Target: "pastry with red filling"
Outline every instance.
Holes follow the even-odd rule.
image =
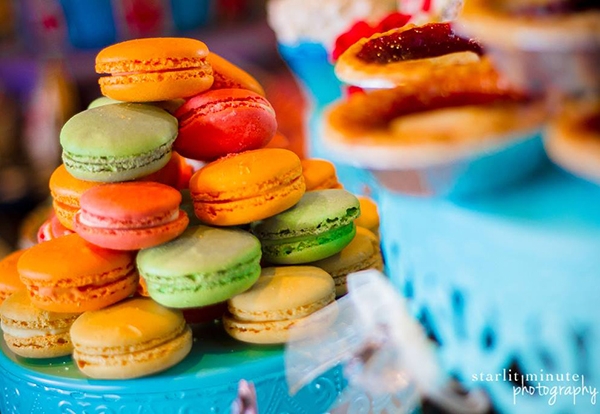
[[[507,76],[517,85],[533,92],[545,92],[549,89],[569,94],[592,90],[600,92],[600,3],[596,0],[469,0],[465,5],[457,21],[457,31],[463,35],[476,37],[483,44],[500,71]]]
[[[390,89],[384,89],[362,94],[352,94],[347,101],[337,103],[328,109],[323,120],[323,135],[325,145],[335,153],[349,156],[363,167],[375,170],[425,168],[475,156],[533,134],[540,129],[546,118],[545,104],[530,98],[504,82],[488,64],[486,72],[469,66],[456,67],[452,72],[431,74],[429,83],[411,84]]]
[[[545,144],[549,157],[560,166],[577,175],[600,184],[600,100],[586,100],[588,101],[569,102],[559,116],[551,122],[547,130]]]
[[[474,40],[459,36],[454,32],[450,23],[430,23],[420,26],[408,25],[361,39],[345,51],[336,63],[335,72],[338,78],[346,83],[367,88],[389,88],[417,81],[427,81],[432,71],[440,69],[446,70],[458,65],[477,64],[481,61],[484,53],[480,44]]]

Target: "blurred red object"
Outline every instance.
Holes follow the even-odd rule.
[[[336,40],[334,48],[332,52],[332,58],[334,61],[338,59],[340,55],[356,42],[363,38],[367,38],[377,33],[381,33],[387,31],[404,26],[411,18],[411,16],[396,12],[390,14],[374,25],[371,25],[365,21],[358,21],[347,31],[341,34]]]
[[[293,151],[302,159],[305,155],[305,146],[306,134],[304,122],[307,105],[306,99],[292,75],[288,70],[282,70],[281,72],[267,78],[263,85],[266,93],[267,98],[275,110],[279,133],[283,135],[287,140],[287,149]]]

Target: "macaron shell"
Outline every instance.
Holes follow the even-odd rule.
[[[291,208],[281,213],[252,224],[252,231],[261,241],[264,261],[275,264],[300,264],[320,260],[339,252],[352,241],[355,233],[355,227],[353,222],[360,213],[358,199],[349,192],[339,189],[330,189],[306,192],[297,204]]]
[[[39,230],[37,235],[37,239],[38,243],[40,243],[59,237],[73,233],[73,231],[69,229],[62,225],[62,224],[54,213],[50,218],[43,223]]]
[[[18,271],[21,279],[28,289],[33,304],[45,310],[53,312],[80,312],[101,308],[117,302],[134,293],[137,287],[138,277],[134,264],[134,253],[105,249],[92,245],[75,233],[33,246],[22,255],[17,264]]]
[[[380,221],[377,204],[369,197],[361,196],[357,196],[360,204],[360,215],[355,221],[356,226],[365,228],[371,231],[375,236],[379,237],[379,227]]]
[[[191,330],[187,327],[181,312],[163,307],[150,299],[134,298],[98,311],[84,313],[71,328],[71,334],[75,349],[73,357],[81,371],[89,377],[103,379],[121,379],[141,377],[165,370],[181,361],[191,351],[192,339]]]
[[[196,39],[182,38],[147,38],[131,40],[112,45],[100,51],[96,58],[96,72],[101,73],[112,73],[114,76],[105,76],[100,78],[99,83],[103,94],[113,99],[124,101],[140,102],[159,101],[188,97],[204,91],[210,88],[213,82],[212,69],[206,58],[208,54],[208,49],[204,43]]]
[[[104,248],[118,250],[136,250],[153,247],[169,241],[177,237],[187,228],[189,221],[188,217],[185,212],[180,210],[176,219],[170,222],[152,227],[125,229],[91,227],[81,223],[80,212],[75,215],[75,230],[80,236],[89,242]]]
[[[27,358],[52,358],[71,354],[73,347],[70,339],[69,328],[80,314],[74,313],[63,313],[47,312],[36,307],[31,303],[28,292],[24,289],[15,293],[0,306],[0,312],[5,341],[11,350],[18,355]]]
[[[310,158],[310,159],[302,159],[302,170],[306,185],[306,191],[311,191],[315,190],[328,189],[342,188],[342,187],[337,178],[335,167],[332,163],[326,160]]]
[[[251,289],[228,300],[228,310],[236,319],[245,321],[260,322],[280,320],[296,319],[307,316],[330,303],[333,299],[332,294],[334,287],[333,279],[328,273],[318,267],[310,266],[291,266],[287,267],[268,267],[262,269],[260,277]]]
[[[346,225],[356,219],[360,214],[360,205],[358,199],[352,194],[345,190],[339,189],[329,189],[306,192],[294,207],[281,213],[260,222],[253,224],[252,231],[262,240],[278,240],[306,235],[313,235],[330,230],[334,227]]]
[[[265,96],[265,92],[259,82],[247,72],[224,58],[211,51],[208,55],[207,58],[213,69],[214,82],[211,89],[228,89],[237,88],[250,90],[262,96]]]
[[[12,253],[0,260],[0,304],[8,298],[12,294],[22,289],[25,289],[25,285],[21,282],[17,267],[18,259],[26,252],[25,248]]]
[[[165,371],[183,360],[190,353],[193,341],[191,329],[186,326],[181,334],[172,340],[149,350],[136,352],[131,354],[102,356],[87,355],[76,348],[73,352],[73,358],[82,373],[92,378],[101,379],[130,379],[142,377]]]
[[[105,183],[82,180],[75,177],[68,172],[64,164],[61,164],[52,174],[49,181],[50,192],[53,199],[53,205],[54,211],[60,223],[68,229],[73,230],[74,225],[73,222],[74,216],[79,209],[79,200],[82,194],[89,189]]]
[[[120,103],[123,103],[123,101],[112,99],[108,97],[103,96],[97,98],[90,102],[88,106],[87,105],[87,109],[89,109],[101,106]]]
[[[300,159],[292,151],[281,149],[260,149],[224,157],[203,167],[193,175],[190,181],[190,190],[194,203],[195,214],[199,219],[208,224],[223,226],[246,224],[272,216],[286,210],[296,204],[305,192],[305,186],[301,171]]]
[[[254,284],[260,273],[260,243],[252,234],[238,229],[220,229],[201,225],[188,228],[181,236],[167,243],[148,249],[141,250],[137,256],[138,268],[146,283],[149,295],[157,302],[169,307],[182,308],[205,306],[224,301],[244,291]]]
[[[321,268],[332,276],[336,285],[336,297],[347,294],[346,280],[348,274],[368,269],[372,269],[383,270],[383,261],[380,250],[378,239],[370,230],[356,226],[356,234],[352,241],[341,251],[334,255],[318,261],[310,263],[311,266],[315,266]]]
[[[71,118],[63,127],[60,134],[60,142],[63,148],[63,161],[68,172],[81,180],[106,182],[127,181],[148,175],[159,170],[167,164],[171,155],[171,147],[177,135],[177,120],[165,111],[150,105],[125,103],[101,106],[83,111]]]
[[[190,179],[193,173],[193,168],[185,159],[176,152],[172,151],[171,157],[166,165],[159,170],[147,176],[141,177],[138,181],[147,181],[156,182],[168,185],[177,189],[183,189],[188,188]]]
[[[152,182],[129,182],[127,183],[108,184],[91,189],[82,195],[80,201],[81,209],[90,215],[108,220],[117,220],[125,222],[131,222],[133,227],[140,221],[152,217],[162,216],[178,209],[181,199],[181,193],[173,188],[163,184]]]
[[[223,318],[223,325],[227,333],[234,338],[249,343],[269,344],[284,343],[289,339],[289,329],[302,321],[309,315],[334,302],[335,294],[335,287],[334,282],[330,275],[318,268],[307,266],[296,266],[294,267],[276,267],[263,269],[261,276],[255,285],[247,291],[230,299],[228,303],[228,311]]]
[[[274,110],[268,101],[262,96],[248,90],[240,89],[219,89],[206,92],[193,97],[178,109],[175,115],[179,121],[179,134],[173,148],[186,158],[205,161],[211,161],[231,153],[237,153],[263,147],[272,139],[277,129],[277,123]]]
[[[107,348],[106,350],[98,351],[101,355],[107,352],[115,353],[126,351],[129,347],[142,349],[143,345],[155,340],[160,340],[170,336],[185,322],[181,311],[164,307],[150,299],[142,298],[132,298],[103,309],[83,313],[78,321],[71,328],[72,338],[77,347],[84,349],[90,348],[89,352],[94,349]]]
[[[114,44],[103,49],[96,55],[96,69],[98,73],[110,73],[114,71],[121,72],[130,61],[139,61],[140,65],[144,66],[156,59],[165,60],[174,60],[171,64],[173,68],[192,65],[194,60],[207,58],[209,52],[208,47],[202,42],[196,39],[186,38],[176,38],[163,37],[159,38],[154,38],[134,39]]]

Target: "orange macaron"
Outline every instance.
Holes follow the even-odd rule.
[[[161,101],[189,97],[209,89],[213,83],[212,68],[207,58],[209,52],[207,46],[199,40],[187,38],[166,38],[147,38],[130,40],[109,46],[100,51],[96,57],[95,68],[97,73],[110,75],[99,78],[99,83],[103,95],[119,101],[140,102]]]
[[[158,171],[149,175],[138,179],[137,181],[152,181],[168,185],[177,189],[184,189],[188,188],[190,178],[193,173],[193,168],[186,160],[186,159],[173,150],[171,156],[171,157],[166,165]]]
[[[17,266],[21,281],[25,284],[33,304],[41,309],[53,312],[80,312],[99,309],[119,301],[136,292],[138,281],[138,275],[135,265],[135,253],[105,249],[91,244],[75,233],[41,243],[30,248],[20,257]]]
[[[123,250],[136,250],[152,247],[169,241],[181,234],[187,226],[189,221],[185,212],[179,208],[182,197],[179,191],[169,186],[154,182],[128,182],[108,184],[93,188],[87,191],[81,196],[80,203],[81,208],[75,216],[75,231],[83,238],[91,243],[108,249]]]
[[[247,89],[265,97],[265,92],[263,88],[257,80],[247,72],[236,65],[213,52],[210,52],[207,57],[209,63],[211,64],[213,71],[214,82],[211,89]]]
[[[300,158],[290,150],[271,148],[263,148],[224,157],[206,165],[195,173],[190,180],[190,192],[193,200],[195,215],[204,223],[220,226],[226,226],[246,224],[272,216],[289,208],[296,204],[305,192],[305,187]]]
[[[19,290],[24,289],[25,285],[21,282],[17,267],[17,263],[20,258],[26,251],[24,248],[23,250],[19,250],[12,253],[0,260],[0,304],[12,294]]]
[[[53,208],[57,218],[63,226],[72,231],[74,227],[73,219],[79,208],[79,200],[82,194],[91,188],[105,184],[100,182],[87,181],[76,178],[69,173],[62,163],[53,173],[50,178],[49,183],[50,192],[53,200]]]
[[[305,181],[306,187],[306,191],[320,190],[325,189],[338,189],[343,187],[338,180],[335,168],[332,162],[322,159],[317,159],[311,158],[302,160],[302,171]]]

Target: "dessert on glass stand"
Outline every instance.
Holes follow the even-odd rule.
[[[381,242],[391,287],[373,273],[361,273],[348,276],[348,295],[337,302],[335,311],[345,316],[332,324],[319,322],[332,307],[309,318],[314,325],[314,338],[290,342],[287,349],[288,377],[294,390],[341,357],[351,366],[349,382],[355,401],[363,401],[367,409],[389,400],[411,407],[411,397],[426,396],[438,401],[445,409],[458,412],[483,412],[486,404],[458,406],[440,394],[445,389],[430,385],[437,368],[476,396],[485,391],[495,412],[594,413],[600,377],[599,313],[597,303],[600,248],[599,126],[598,100],[600,37],[600,13],[595,2],[504,1],[466,0],[464,9],[450,25],[455,35],[480,44],[479,59],[461,60],[452,65],[437,53],[422,55],[440,43],[412,42],[401,35],[416,29],[408,27],[363,38],[339,57],[335,70],[341,80],[363,87],[363,91],[338,100],[326,108],[321,119],[321,139],[333,158],[353,157],[354,165],[370,171],[377,181]],[[415,319],[425,328],[429,341],[422,339],[406,320]],[[383,315],[395,311],[399,316],[396,321]],[[403,61],[415,52],[420,59],[408,62]],[[415,76],[414,66],[423,68],[422,77]],[[386,380],[399,377],[408,381],[396,383]],[[396,297],[385,296],[388,290],[395,290]]]

